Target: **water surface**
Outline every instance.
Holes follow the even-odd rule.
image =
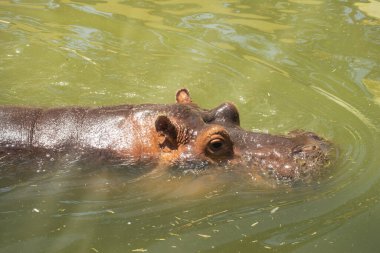
[[[15,0],[0,2],[0,104],[42,106],[90,105],[95,106],[128,103],[172,103],[176,89],[189,87],[194,101],[204,108],[211,108],[225,101],[233,101],[240,110],[242,125],[245,129],[282,134],[295,129],[313,131],[335,143],[339,150],[337,159],[327,176],[310,185],[274,188],[256,185],[245,176],[209,175],[202,177],[185,177],[149,176],[141,178],[103,169],[86,171],[79,165],[55,165],[40,167],[33,164],[1,169],[0,208],[0,252],[376,252],[380,246],[378,238],[380,223],[380,162],[378,155],[380,148],[380,3],[376,1],[323,1],[319,0],[257,1],[208,1],[168,0],[156,1]],[[20,173],[28,165],[31,173]],[[17,178],[8,173],[12,168]]]

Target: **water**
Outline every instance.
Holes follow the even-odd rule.
[[[307,186],[273,188],[255,185],[249,179],[234,177],[227,174],[200,177],[170,178],[164,176],[136,178],[119,171],[98,170],[82,171],[80,167],[67,165],[57,168],[53,161],[51,168],[32,166],[32,175],[18,172],[18,178],[4,178],[5,172],[0,172],[5,183],[0,190],[0,252],[376,252],[380,245],[378,238],[380,223],[380,161],[377,156],[380,149],[380,3],[376,1],[332,1],[310,0],[267,1],[208,1],[170,0],[156,1],[15,0],[0,2],[0,103],[31,106],[106,105],[126,103],[172,103],[176,89],[189,87],[194,101],[204,108],[211,108],[225,101],[233,101],[240,110],[243,128],[274,133],[284,133],[296,129],[313,131],[329,139],[339,147],[337,159],[327,177]]]

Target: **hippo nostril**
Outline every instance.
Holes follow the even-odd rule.
[[[303,146],[299,146],[295,147],[292,151],[292,153],[296,155],[299,154],[307,155],[309,153],[314,153],[319,151],[320,149],[321,148],[317,145],[305,145]]]
[[[313,151],[317,150],[318,147],[315,145],[308,145],[306,146],[305,146],[301,149],[305,152]]]
[[[302,146],[298,146],[294,148],[293,147],[292,153],[297,154],[295,153],[299,153],[303,151],[303,147]]]

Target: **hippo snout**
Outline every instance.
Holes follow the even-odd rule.
[[[329,163],[332,149],[332,145],[324,139],[310,132],[296,131],[284,136],[276,136],[265,134],[258,135],[254,133],[255,137],[250,139],[254,143],[253,152],[249,153],[249,160],[253,161],[251,168],[258,171],[260,175],[266,178],[270,178],[282,183],[287,182],[293,183],[299,181],[308,182],[322,174]]]
[[[298,181],[301,180],[305,182],[311,181],[311,179],[321,175],[325,171],[324,168],[326,168],[330,161],[329,156],[331,156],[332,147],[330,143],[322,138],[312,133],[306,132],[308,133],[303,133],[295,137],[298,144],[297,146],[293,148],[290,157],[292,163],[286,164],[284,169],[279,171],[279,174],[282,178],[294,181]]]

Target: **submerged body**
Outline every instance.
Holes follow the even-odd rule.
[[[21,152],[35,153],[48,151],[55,153],[74,153],[78,157],[91,157],[103,161],[115,162],[127,166],[148,164],[153,168],[166,168],[170,170],[203,170],[214,165],[243,169],[255,177],[274,179],[282,182],[309,181],[319,175],[329,162],[328,154],[331,149],[329,142],[311,132],[295,131],[283,136],[251,132],[240,128],[239,113],[233,104],[225,103],[211,110],[202,109],[193,103],[187,90],[183,89],[176,93],[177,103],[166,105],[147,104],[143,105],[126,105],[96,108],[63,108],[49,109],[14,107],[0,107],[0,157],[9,157]]]

